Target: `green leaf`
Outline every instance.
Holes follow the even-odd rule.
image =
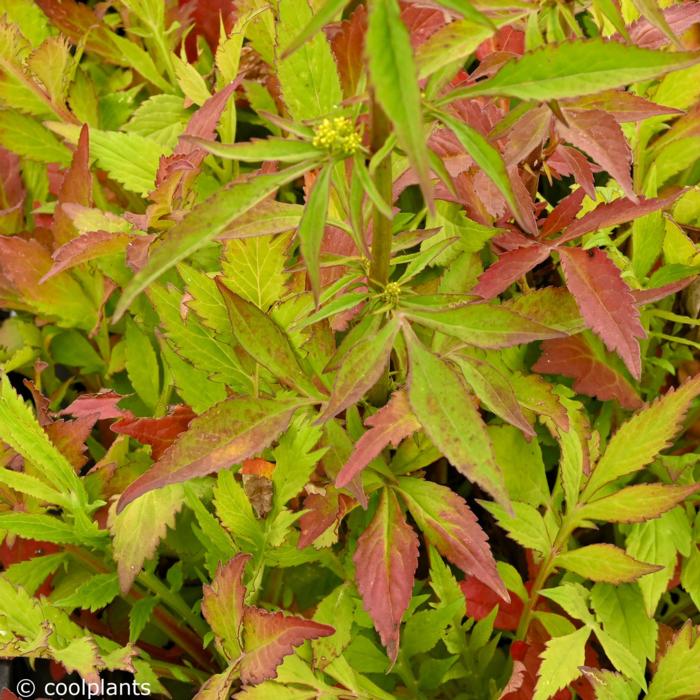
[[[221,383],[211,381],[207,373],[200,368],[192,366],[180,358],[166,341],[161,341],[161,356],[171,375],[173,384],[181,398],[197,413],[202,413],[215,404],[226,398],[226,387]]]
[[[320,253],[327,217],[330,184],[333,171],[333,165],[327,165],[320,172],[309,195],[299,226],[298,233],[301,251],[317,305],[320,293]]]
[[[60,143],[52,133],[33,119],[12,110],[0,110],[0,144],[6,149],[25,157],[42,162],[49,163],[55,162],[65,166],[69,165],[71,161],[71,154],[67,147]]]
[[[646,700],[675,700],[679,698],[690,698],[700,694],[700,639],[689,619],[673,638],[658,663],[657,669],[650,685]]]
[[[165,92],[171,92],[172,88],[168,82],[162,77],[149,53],[132,40],[109,31],[108,36],[124,59],[124,63],[127,64],[156,87]]]
[[[211,512],[203,503],[192,484],[184,484],[186,504],[193,512],[200,530],[197,534],[209,554],[208,568],[212,576],[219,562],[228,560],[233,557],[237,550],[230,536]]]
[[[581,418],[585,421],[584,425],[588,426],[587,417],[581,411],[581,405],[562,396],[561,401],[567,412],[569,424],[569,430],[557,429],[557,434],[561,452],[559,474],[567,505],[571,509],[575,507],[579,499],[579,492],[584,473],[584,444],[585,436],[580,428]]]
[[[492,446],[482,419],[465,387],[462,377],[448,364],[426,349],[408,326],[404,326],[410,366],[409,401],[416,417],[433,443],[462,474],[482,487],[508,509],[509,501],[502,472],[495,459]]]
[[[174,64],[178,84],[184,95],[194,104],[201,106],[212,96],[202,75],[198,71],[196,67],[187,61],[174,55],[175,66]]]
[[[658,626],[657,622],[647,614],[641,589],[637,583],[614,585],[603,583],[596,583],[591,590],[591,601],[598,620],[603,626],[606,632],[623,645],[641,662],[645,659],[654,660],[656,653]]]
[[[340,14],[350,0],[326,0],[321,7],[316,9],[308,23],[303,29],[285,48],[282,58],[285,59],[305,44],[314,36],[322,30],[325,25],[329,23]]]
[[[160,600],[156,597],[144,597],[134,603],[129,612],[129,642],[133,644],[138,641],[143,631],[150,620],[154,609],[158,604]]]
[[[598,38],[584,41],[570,41],[555,45],[548,45],[507,62],[493,77],[466,88],[458,89],[450,93],[442,102],[487,95],[509,96],[525,100],[548,101],[591,94],[658,77],[668,72],[690,66],[700,61],[698,53],[654,51]]]
[[[674,390],[670,390],[650,406],[640,411],[623,425],[611,439],[605,452],[590,476],[583,493],[584,500],[589,500],[591,496],[603,486],[619,477],[641,469],[652,461],[660,451],[670,446],[673,438],[678,431],[691,402],[700,392],[700,374]]]
[[[300,493],[303,488],[308,482],[314,468],[324,454],[325,449],[314,450],[321,437],[322,429],[308,424],[307,419],[302,416],[294,420],[290,428],[280,440],[278,445],[273,451],[273,455],[276,465],[272,475],[274,487],[274,498],[278,509]]]
[[[645,676],[646,660],[640,660],[633,655],[629,648],[599,628],[595,630],[596,636],[600,642],[606,655],[610,660],[615,668],[622,672],[624,675],[634,680],[641,688],[646,689],[646,681]]]
[[[640,558],[658,565],[659,571],[639,580],[639,584],[644,597],[647,614],[651,616],[655,613],[658,603],[674,573],[679,551],[684,557],[690,554],[692,538],[691,526],[682,507],[675,507],[658,518],[631,526],[627,539],[627,550],[631,556]]]
[[[306,141],[278,138],[258,139],[230,144],[225,144],[215,141],[193,137],[186,137],[187,141],[193,143],[207,151],[222,158],[246,162],[276,161],[294,163],[309,159],[320,159],[326,155],[325,151],[319,149]]]
[[[216,281],[220,292],[224,299],[229,315],[232,330],[238,342],[254,359],[274,374],[282,383],[311,396],[319,396],[319,392],[310,380],[306,377],[289,339],[285,332],[268,316],[254,304],[233,293],[219,276]]]
[[[126,594],[130,589],[135,579],[142,569],[144,562],[155,554],[158,544],[166,535],[168,528],[174,528],[176,515],[182,507],[184,500],[184,492],[181,484],[173,484],[156,491],[149,492],[141,498],[125,507],[110,523],[110,530],[113,540],[114,557],[117,563],[119,585],[122,593]]]
[[[146,196],[155,186],[155,179],[161,156],[166,155],[166,149],[156,141],[149,138],[145,138],[136,133],[125,133],[92,129],[90,133],[90,153],[96,160],[99,167],[107,172],[109,176],[131,191]]]
[[[454,622],[455,616],[463,607],[463,602],[458,599],[434,609],[422,610],[411,615],[405,626],[401,647],[401,653],[407,658],[422,653],[426,653],[432,650],[444,635],[448,626]]]
[[[690,556],[684,560],[681,575],[681,584],[696,606],[700,609],[700,549],[694,547],[691,551]]]
[[[332,624],[336,631],[331,637],[316,640],[312,643],[315,667],[322,669],[335,659],[341,655],[352,639],[353,616],[356,604],[356,599],[353,594],[353,587],[351,583],[347,582],[336,588],[319,603],[313,617],[314,621],[324,624]]]
[[[589,668],[585,668],[584,674],[595,690],[595,694],[596,700],[638,700],[639,696],[639,689],[635,683],[631,680],[626,678],[620,674],[611,671]]]
[[[214,502],[217,515],[239,545],[244,544],[247,551],[254,551],[261,554],[265,547],[265,535],[261,521],[255,517],[251,504],[241,485],[236,480],[231,471],[220,472],[214,492]]]
[[[424,310],[414,304],[406,304],[402,311],[405,317],[420,324],[459,339],[468,344],[483,348],[502,348],[534,341],[562,336],[561,331],[543,325],[518,314],[502,306],[484,303],[474,303],[457,308],[444,310]]]
[[[397,0],[376,0],[370,4],[366,42],[369,70],[375,97],[394,126],[399,143],[406,152],[417,174],[421,189],[427,201],[431,201],[431,186],[429,174],[429,162],[425,131],[423,123],[421,99],[409,34],[401,19],[399,6]]]
[[[86,580],[67,596],[51,602],[58,607],[73,609],[78,608],[94,612],[105,607],[119,595],[119,585],[118,578],[116,573],[95,574]]]
[[[487,409],[504,420],[519,428],[521,432],[531,438],[535,436],[535,432],[525,417],[517,400],[507,376],[492,364],[477,357],[470,356],[465,353],[462,357],[455,358],[467,383]]]
[[[572,618],[582,621],[587,625],[594,625],[595,621],[593,616],[590,611],[588,605],[589,591],[580,584],[567,582],[559,586],[542,590],[540,594],[556,603]]]
[[[130,282],[122,294],[114,314],[115,321],[121,317],[136,297],[142,291],[165,272],[210,242],[238,217],[245,213],[281,186],[294,180],[306,170],[307,166],[301,164],[273,174],[255,176],[245,181],[231,183],[194,208],[179,222],[164,234],[153,249],[146,263]]]
[[[374,334],[359,340],[343,357],[342,363],[336,375],[331,395],[319,416],[319,422],[325,422],[341,411],[360,400],[378,381],[388,362],[398,330],[398,322],[393,318]]]
[[[662,567],[649,563],[639,561],[613,545],[600,543],[585,546],[575,550],[560,554],[554,559],[554,565],[572,571],[585,578],[595,581],[613,583],[623,583],[633,581],[643,576],[659,571]]]
[[[279,80],[283,99],[291,117],[296,121],[314,120],[337,109],[342,100],[342,92],[335,62],[327,39],[323,32],[318,32],[291,55],[277,59],[277,76]],[[278,20],[276,28],[278,56],[283,56],[294,39],[301,34],[312,21],[318,21],[318,16],[306,0],[281,0],[278,5]]]
[[[124,125],[123,130],[151,140],[167,148],[174,148],[190,117],[189,113],[184,106],[184,98],[174,95],[158,94],[152,96],[140,104],[133,114],[128,123]]]
[[[36,514],[4,512],[0,514],[0,532],[4,531],[28,539],[35,539],[41,541],[47,541],[62,544],[83,544],[81,536],[75,532],[75,528],[53,516]]]
[[[3,573],[2,577],[16,586],[21,586],[28,595],[33,596],[49,575],[53,574],[67,559],[67,553],[62,552],[40,556],[36,556],[28,560],[9,565]]]
[[[538,678],[534,693],[533,700],[547,700],[559,690],[564,688],[582,674],[580,668],[585,662],[585,645],[590,633],[590,629],[585,626],[570,634],[550,639],[546,644],[546,648],[540,657],[542,662],[538,671]]]
[[[7,375],[3,374],[0,389],[0,438],[39,470],[37,478],[41,477],[52,490],[59,489],[67,496],[72,496],[77,500],[65,506],[71,510],[75,508],[85,509],[88,499],[83,484],[77,476],[73,467],[51,442],[48,436],[38,423],[33,413],[13,388]]]
[[[160,397],[160,369],[156,355],[148,336],[130,316],[126,320],[126,367],[129,378],[137,394],[151,411],[155,410]]]
[[[159,284],[152,284],[148,291],[148,295],[158,314],[167,337],[176,352],[168,351],[169,346],[166,342],[162,347],[169,366],[174,372],[176,385],[190,395],[186,402],[194,407],[200,405],[208,392],[211,396],[203,403],[213,403],[226,397],[225,388],[220,384],[218,390],[205,384],[200,387],[201,394],[192,401],[190,396],[195,392],[197,379],[202,376],[223,383],[237,391],[248,393],[252,388],[251,378],[244,370],[232,347],[232,342],[226,343],[226,339],[200,322],[193,312],[188,313],[187,323],[183,323],[180,314],[183,297],[180,291],[172,287],[167,290]],[[192,363],[192,368],[181,360],[180,356]]]
[[[299,398],[281,397],[270,399],[234,396],[216,405],[193,420],[186,431],[182,433],[151,469],[140,477],[125,490],[119,502],[118,512],[131,502],[151,490],[219,471],[254,455],[266,447],[286,429],[294,412],[306,402]]]
[[[592,501],[581,508],[578,513],[582,519],[600,520],[610,522],[640,522],[658,517],[680,503],[700,489],[700,484],[694,484],[689,486],[657,484],[638,484],[623,489],[612,495]]]
[[[480,44],[490,38],[495,32],[495,28],[464,19],[450,22],[433,33],[417,48],[416,57],[419,78],[426,78],[456,61],[465,59],[478,48]]]
[[[6,468],[0,468],[0,483],[14,490],[50,504],[58,505],[70,509],[71,505],[70,499],[66,494],[62,494],[32,475]]]
[[[503,196],[519,224],[526,231],[532,234],[537,234],[537,225],[531,211],[524,211],[514,195],[505,163],[499,151],[493,146],[475,129],[449,114],[444,112],[436,112],[436,116],[453,132],[461,144],[474,161],[496,186]]]
[[[527,441],[520,430],[510,425],[488,425],[488,433],[493,445],[495,457],[504,475],[507,491],[512,500],[524,502],[536,507],[547,503],[550,497],[540,445],[537,440]]]
[[[530,504],[513,501],[511,505],[514,515],[510,515],[507,511],[498,504],[484,501],[480,504],[492,514],[502,528],[506,530],[511,539],[528,549],[532,549],[545,556],[551,551],[552,543],[542,516],[536,508]]]

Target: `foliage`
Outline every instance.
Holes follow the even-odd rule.
[[[582,4],[487,0],[439,2],[262,0],[77,2],[73,0],[0,0],[0,619],[0,656],[50,659],[55,674],[76,673],[88,682],[108,670],[129,671],[159,695],[181,698],[445,698],[670,700],[700,696],[699,336],[700,126],[700,11],[696,3],[598,0]]]

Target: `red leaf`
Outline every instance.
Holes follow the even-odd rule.
[[[557,128],[564,139],[586,153],[618,182],[629,199],[637,201],[630,172],[632,161],[631,149],[619,125],[612,115],[600,110],[568,110],[564,111],[569,126],[557,121]]]
[[[403,5],[401,9],[401,20],[406,26],[409,32],[412,46],[414,51],[423,43],[428,39],[439,29],[446,24],[447,20],[446,14],[443,10],[431,7],[414,3]]]
[[[550,254],[550,247],[536,243],[531,245],[509,251],[500,256],[497,262],[489,267],[479,278],[477,285],[473,288],[473,293],[481,296],[485,299],[492,299],[504,291],[512,284],[523,276],[538,264],[548,258]]]
[[[124,416],[110,426],[113,432],[129,435],[143,444],[150,445],[152,449],[151,457],[155,460],[159,460],[163,453],[174,441],[176,437],[186,429],[195,414],[189,406],[183,405],[177,405],[167,416],[156,418],[139,418],[131,416]]]
[[[546,323],[549,327],[559,331],[559,335],[552,337],[560,337],[582,332],[586,327],[574,297],[565,287],[544,287],[511,298],[502,303],[501,306],[535,323],[542,324]]]
[[[673,33],[679,36],[696,24],[700,21],[700,5],[696,2],[688,2],[663,9],[662,12]],[[645,18],[640,18],[629,27],[630,40],[637,46],[649,49],[658,49],[669,43],[669,37],[658,28],[654,26]]]
[[[365,37],[367,26],[367,11],[365,5],[360,4],[353,12],[349,19],[344,20],[338,24],[327,28],[333,53],[337,63],[344,94],[347,98],[355,95],[364,66],[363,54]]]
[[[595,199],[596,195],[593,174],[593,169],[591,164],[583,154],[573,148],[559,144],[553,154],[547,159],[547,165],[563,176],[573,176],[575,181],[591,199]]]
[[[573,387],[578,393],[595,397],[602,401],[616,399],[625,409],[636,410],[644,404],[634,389],[624,377],[598,357],[582,335],[577,335],[566,338],[543,341],[542,346],[543,353],[532,369],[537,372],[549,374],[558,374],[575,379]]]
[[[488,538],[465,501],[449,488],[414,477],[399,477],[399,488],[406,501],[411,514],[429,540],[442,554],[467,574],[476,576],[499,595],[504,601],[509,601],[509,595],[497,572],[495,561],[488,545]]]
[[[398,656],[400,625],[401,619],[410,602],[418,559],[418,538],[413,528],[409,526],[392,491],[384,488],[378,508],[370,524],[360,537],[353,560],[356,568],[356,580],[365,608],[371,617],[389,657],[394,662]]]
[[[241,649],[240,640],[245,608],[244,600],[246,591],[243,581],[245,567],[251,558],[250,554],[240,553],[225,564],[219,564],[212,583],[203,587],[203,598],[201,606],[202,613],[212,629],[214,634],[227,655],[234,660],[240,655]]]
[[[17,155],[0,147],[0,234],[14,234],[22,229],[23,221],[23,213],[22,209],[26,194],[21,177],[20,160]]]
[[[517,30],[510,26],[504,26],[492,37],[481,44],[476,51],[476,57],[481,61],[490,54],[496,52],[506,52],[518,55],[523,55],[525,48],[525,35],[523,31]]]
[[[214,473],[259,453],[265,448],[287,428],[294,412],[301,404],[300,399],[261,399],[233,396],[215,405],[194,419],[186,431],[181,434],[150,469],[129,485],[122,495],[116,511],[121,512],[126,505],[148,491],[174,483],[183,482],[196,477]]]
[[[372,461],[390,443],[396,448],[400,442],[421,427],[411,411],[406,394],[402,391],[397,391],[392,396],[389,402],[375,414],[365,420],[365,424],[371,427],[358,441],[348,461],[336,477],[336,485],[343,488]]]
[[[240,664],[241,681],[248,684],[257,684],[276,677],[276,670],[284,657],[292,653],[295,647],[306,641],[332,635],[336,632],[333,627],[302,618],[287,616],[280,612],[271,612],[253,607],[245,607],[243,630],[243,639],[245,652]]]
[[[618,269],[606,254],[601,249],[560,248],[559,252],[567,286],[574,296],[586,324],[600,336],[609,350],[618,352],[634,377],[639,379],[641,375],[641,359],[638,339],[646,336],[640,321],[639,311],[630,290],[622,278]]]
[[[206,40],[213,52],[215,52],[218,44],[221,23],[223,23],[227,37],[235,22],[236,16],[234,0],[179,0],[179,6],[188,6],[192,8],[191,20],[192,18],[191,31],[187,34],[185,45],[187,57],[191,63],[197,59],[197,39],[200,35]]]
[[[562,201],[557,204],[547,217],[540,230],[539,237],[543,238],[557,233],[573,222],[581,207],[582,201],[586,194],[583,188],[579,188],[565,197]]]
[[[540,148],[548,135],[552,118],[552,111],[544,105],[530,109],[521,117],[513,125],[505,134],[505,145],[503,149],[504,160],[508,166],[516,165],[524,161],[536,148]]]
[[[78,144],[69,169],[63,181],[53,219],[53,235],[55,246],[62,246],[77,235],[76,229],[67,213],[63,211],[63,205],[71,203],[90,207],[92,203],[92,180],[89,165],[89,132],[88,127],[85,123],[81,129]]]
[[[311,493],[304,500],[304,513],[299,520],[301,531],[297,546],[302,549],[310,545],[333,526],[336,530],[342,519],[351,507],[352,499],[341,493],[335,487],[328,485],[325,489],[325,493]]]
[[[243,573],[251,555],[240,553],[224,565],[220,565],[210,586],[204,586],[203,592],[202,613],[211,627],[219,646],[229,661],[240,662],[241,679],[246,683],[256,684],[276,676],[276,668],[285,656],[293,652],[293,648],[306,640],[334,634],[335,628],[302,618],[285,616],[280,612],[273,613],[245,604],[246,589],[243,583]]]
[[[635,203],[625,198],[617,199],[612,202],[601,204],[566,228],[562,236],[555,241],[557,245],[572,240],[590,232],[623,224],[669,206],[679,197],[682,191],[678,191],[664,198],[650,199],[639,198],[639,202]]]
[[[214,138],[216,127],[229,99],[242,80],[241,76],[212,96],[197,110],[191,118],[172,155],[161,158],[156,178],[158,187],[173,173],[182,171],[191,175],[196,174],[207,152],[195,143],[185,137],[196,137],[210,140]]]
[[[470,576],[459,583],[465,597],[467,605],[467,615],[477,620],[481,620],[490,614],[494,607],[498,606],[499,610],[495,619],[494,627],[504,630],[516,630],[524,608],[522,600],[515,594],[510,595],[510,603],[506,603],[494,593],[492,589],[487,586],[478,577]]]
[[[260,458],[244,459],[239,473],[243,475],[252,475],[265,477],[271,480],[276,464]]]
[[[55,446],[78,471],[88,461],[85,452],[87,447],[85,443],[91,432],[95,422],[94,416],[88,416],[72,421],[59,420],[43,427]]]
[[[610,114],[619,122],[631,122],[643,120],[653,116],[682,114],[681,110],[656,104],[624,90],[610,90],[594,95],[577,98],[566,103],[566,108],[600,110]]]
[[[130,234],[102,231],[93,231],[78,236],[69,240],[55,251],[52,256],[54,263],[51,269],[41,278],[40,283],[44,282],[59,273],[83,263],[89,261],[126,250],[131,238]]]
[[[75,45],[84,44],[84,50],[101,56],[110,62],[119,65],[127,65],[121,52],[110,39],[109,30],[93,11],[85,3],[78,3],[73,0],[36,0],[36,3],[53,24]]]
[[[632,294],[637,304],[642,305],[652,303],[684,289],[697,279],[696,274],[659,287],[650,288],[642,290],[632,290]]]
[[[93,417],[97,420],[104,420],[124,417],[128,412],[118,407],[117,403],[125,397],[112,391],[105,390],[97,394],[82,394],[67,407],[60,411],[60,415],[72,415],[76,417],[85,417],[89,416]]]

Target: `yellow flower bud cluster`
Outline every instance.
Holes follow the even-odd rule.
[[[361,144],[361,137],[355,130],[352,122],[347,117],[338,117],[331,120],[326,118],[316,127],[312,144],[318,148],[325,150],[334,155],[341,155],[345,157],[353,155],[359,148]]]
[[[381,296],[384,302],[389,304],[393,307],[397,307],[400,298],[401,288],[399,284],[395,282],[389,282],[384,288]]]

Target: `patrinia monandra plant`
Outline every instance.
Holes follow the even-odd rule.
[[[431,2],[308,0],[128,0],[78,4],[73,0],[0,0],[0,359],[3,371],[0,395],[0,656],[50,659],[55,677],[74,672],[89,682],[106,670],[131,671],[156,694],[209,700],[450,698],[653,700],[700,697],[700,517],[698,513],[698,288],[700,212],[700,4],[643,0],[539,3],[522,0],[438,0]]]

